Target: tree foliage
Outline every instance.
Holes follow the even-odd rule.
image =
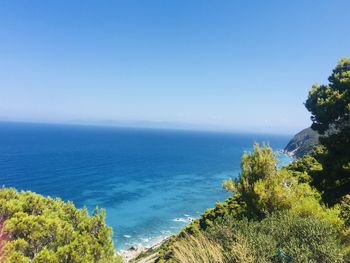
[[[244,215],[248,218],[253,218],[257,219],[262,218],[277,211],[289,210],[289,213],[304,216],[312,215],[328,220],[332,224],[340,226],[342,222],[339,217],[340,210],[336,207],[328,209],[322,204],[319,192],[310,186],[309,182],[310,180],[308,174],[304,172],[297,173],[286,168],[277,169],[276,159],[271,148],[265,145],[262,148],[255,144],[253,152],[244,154],[241,163],[241,172],[240,177],[233,181],[232,178],[224,183],[224,187],[228,190],[232,190],[238,199],[240,204],[244,204],[245,208]],[[312,168],[317,170],[318,166],[314,165]]]
[[[348,127],[350,118],[350,67],[350,58],[342,58],[339,62],[329,78],[329,84],[325,85],[321,85],[315,84],[310,91],[308,98],[305,104],[306,108],[312,113],[312,119],[313,123],[312,128],[323,134],[331,128],[339,132]]]
[[[321,134],[320,141],[323,146],[322,150],[315,155],[316,159],[322,164],[323,169],[322,173],[315,174],[313,183],[323,194],[325,202],[332,204],[340,200],[341,197],[349,193],[350,189],[350,58],[342,58],[339,62],[329,78],[329,84],[325,85],[321,85],[315,84],[311,89],[308,97],[305,103],[306,108],[312,113],[311,119],[313,120],[312,128]]]
[[[120,262],[119,258],[115,256],[115,252],[111,236],[111,229],[105,224],[104,220],[105,214],[104,210],[96,209],[91,217],[86,209],[78,209],[70,202],[64,202],[59,199],[46,198],[40,195],[30,192],[18,192],[14,189],[2,188],[0,191],[0,211],[1,221],[4,222],[4,229],[8,234],[8,239],[5,244],[3,262],[61,263],[96,262]]]

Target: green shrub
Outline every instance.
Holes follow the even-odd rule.
[[[260,221],[250,220],[238,220],[228,217],[217,223],[207,231],[207,236],[212,242],[216,242],[222,246],[226,260],[225,262],[282,262],[291,258],[293,262],[319,262],[328,263],[344,262],[344,257],[346,245],[341,243],[339,230],[331,224],[326,221],[311,217],[306,218],[292,215],[288,213],[276,213]]]
[[[45,197],[31,192],[18,192],[14,189],[2,188],[0,191],[0,212],[1,222],[4,222],[4,229],[8,234],[8,239],[5,243],[4,252],[4,262],[63,263],[94,262],[121,262],[119,257],[115,257],[115,252],[111,236],[112,232],[110,228],[104,223],[105,211],[96,209],[91,217],[86,209],[78,209],[70,202],[64,202],[59,199],[53,199],[49,197]]]

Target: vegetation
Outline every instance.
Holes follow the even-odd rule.
[[[313,121],[312,128],[321,134],[320,141],[322,145],[315,153],[315,157],[323,168],[321,172],[313,174],[313,183],[323,194],[324,201],[330,204],[334,204],[340,200],[342,196],[349,193],[350,185],[350,58],[342,58],[328,79],[330,84],[324,85],[315,84],[310,91],[305,106],[311,112]]]
[[[212,241],[203,235],[199,233],[199,234],[195,236],[191,235],[187,235],[182,239],[174,245],[174,258],[176,262],[182,263],[189,262],[187,263],[206,262],[215,262],[219,263],[224,262],[224,257],[223,250],[220,244],[217,242]]]
[[[86,209],[78,209],[70,202],[66,203],[59,199],[46,198],[40,195],[30,192],[18,192],[14,189],[2,188],[0,191],[0,214],[4,230],[7,234],[6,240],[2,240],[4,243],[3,254],[0,262],[8,263],[12,262],[25,263],[29,262],[38,263],[62,263],[95,262],[105,263],[116,262],[122,262],[120,258],[116,256],[111,236],[111,229],[104,223],[105,211],[96,209],[91,217]]]
[[[276,213],[267,217],[261,221],[237,220],[231,217],[224,218],[214,224],[209,231],[199,235],[191,236],[187,235],[174,245],[174,253],[173,257],[175,262],[189,263],[208,262],[240,262],[244,263],[287,262],[319,262],[328,263],[344,262],[344,256],[345,250],[341,243],[337,229],[325,221],[310,217],[301,217],[280,213]]]

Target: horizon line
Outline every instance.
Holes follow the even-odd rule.
[[[68,121],[61,121],[27,120],[8,120],[0,119],[0,123],[19,124],[47,125],[54,125],[71,126],[80,127],[113,128],[135,129],[144,130],[154,130],[194,132],[204,132],[236,134],[276,135],[280,135],[291,136],[297,134],[292,132],[274,131],[253,131],[253,129],[244,129],[223,128],[215,127],[211,128],[199,127],[186,127],[186,124],[182,124],[169,122],[165,122],[139,121],[138,125],[136,120],[134,124],[122,124],[123,120],[118,123],[106,123],[100,122]],[[141,122],[148,123],[166,123],[170,126],[142,125]],[[193,125],[194,126],[197,124],[188,124],[189,126]],[[183,126],[175,126],[177,125],[185,125]]]

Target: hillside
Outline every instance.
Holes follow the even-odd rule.
[[[300,158],[305,155],[310,153],[315,146],[319,143],[319,134],[315,131],[309,127],[301,131],[294,136],[287,145],[284,150],[285,152],[291,156],[298,158]]]

